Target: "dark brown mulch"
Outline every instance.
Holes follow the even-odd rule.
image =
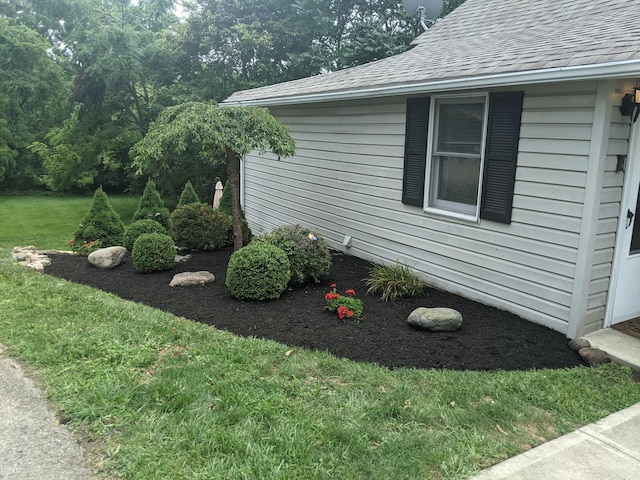
[[[563,334],[522,319],[513,314],[435,289],[430,289],[426,296],[385,303],[377,297],[365,295],[366,290],[363,281],[368,275],[371,264],[350,255],[334,254],[331,276],[323,283],[286,291],[279,300],[242,302],[232,298],[225,286],[225,272],[231,249],[221,251],[194,253],[189,261],[168,272],[140,274],[133,270],[130,258],[122,265],[112,270],[99,270],[91,266],[85,257],[60,254],[50,255],[53,264],[46,269],[46,273],[98,289],[240,335],[271,339],[292,346],[327,351],[337,356],[361,362],[371,362],[390,368],[405,367],[465,370],[517,370],[572,367],[584,364],[578,354],[569,349],[567,340]],[[406,319],[410,312],[420,306],[455,308],[463,314],[464,325],[455,333],[434,333],[417,330],[407,326]],[[353,288],[364,301],[363,319],[360,323],[339,320],[337,316],[324,310],[324,296],[332,282],[337,283],[338,292]],[[216,275],[216,282],[204,286],[168,287],[173,276],[176,272],[207,270]]]

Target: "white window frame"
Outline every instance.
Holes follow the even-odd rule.
[[[479,218],[485,157],[485,148],[487,135],[489,92],[482,93],[451,95],[434,95],[430,103],[429,122],[433,127],[429,129],[427,142],[424,197],[425,201],[423,208],[425,212],[443,215],[463,220],[478,222]],[[480,165],[478,189],[475,209],[464,212],[460,204],[440,200],[437,206],[433,200],[434,190],[432,183],[437,180],[437,166],[433,166],[434,149],[439,127],[436,117],[438,103],[442,100],[465,99],[483,99],[484,105],[484,114],[480,153]]]

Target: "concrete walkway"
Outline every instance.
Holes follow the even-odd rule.
[[[83,450],[73,439],[64,425],[58,425],[54,414],[50,409],[40,387],[32,380],[25,376],[21,365],[4,354],[4,348],[0,343],[0,480],[87,480],[93,478],[91,471],[83,466]]]

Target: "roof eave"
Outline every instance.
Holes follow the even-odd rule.
[[[444,91],[463,90],[555,82],[633,77],[640,75],[640,59],[608,63],[562,67],[518,72],[513,72],[452,79],[430,81],[336,91],[332,92],[304,94],[242,101],[225,101],[221,105],[274,106],[279,106],[347,100],[428,93],[436,93]]]

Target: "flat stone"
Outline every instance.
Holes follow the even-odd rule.
[[[185,263],[191,259],[191,254],[186,254],[188,255],[176,255],[175,257],[175,261],[177,264],[184,263]]]
[[[97,268],[106,269],[111,269],[121,264],[122,263],[127,252],[126,248],[121,246],[113,246],[111,247],[101,248],[89,254],[88,259],[89,263]]]
[[[440,332],[449,332],[458,330],[462,324],[463,320],[461,313],[453,309],[444,307],[429,308],[425,307],[420,307],[411,312],[407,319],[407,323],[412,326],[429,331]]]
[[[215,276],[211,273],[207,271],[198,271],[196,272],[184,272],[176,274],[172,279],[169,285],[170,287],[179,286],[204,285],[211,282],[215,281]]]

